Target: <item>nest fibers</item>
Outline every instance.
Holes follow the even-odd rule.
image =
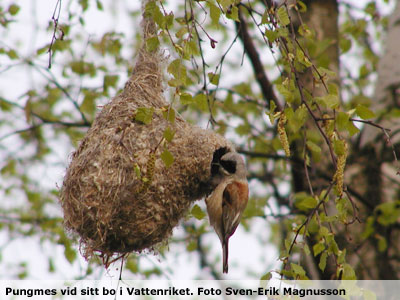
[[[152,250],[154,245],[164,241],[171,235],[173,228],[188,209],[192,202],[202,197],[211,190],[211,164],[214,152],[224,147],[227,151],[235,151],[227,140],[211,131],[192,126],[178,116],[173,123],[162,116],[169,106],[163,96],[161,64],[162,56],[158,51],[148,52],[142,47],[132,75],[126,84],[124,90],[102,109],[76,151],[72,154],[72,159],[65,175],[60,198],[64,214],[65,225],[68,230],[80,234],[80,243],[85,257],[89,258],[95,253],[100,255],[106,264],[113,255],[124,255],[133,251]],[[141,122],[135,118],[139,110],[145,108],[155,108],[149,124]],[[155,34],[155,27],[151,21],[145,19],[142,23],[144,30],[144,37],[148,38]],[[174,158],[174,162],[167,168],[160,156],[166,146]],[[176,133],[170,143],[166,143],[163,135],[168,126]]]

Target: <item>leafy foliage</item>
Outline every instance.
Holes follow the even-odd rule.
[[[371,89],[379,60],[372,39],[380,42],[388,21],[372,0],[361,11],[346,3],[341,4],[342,19],[333,34],[322,34],[307,21],[314,1],[296,1],[292,4],[269,5],[270,1],[190,0],[174,5],[174,1],[148,1],[144,12],[153,18],[158,28],[158,36],[146,41],[147,50],[166,49],[170,57],[166,65],[166,79],[171,98],[171,106],[157,111],[141,107],[132,119],[145,124],[151,123],[154,114],[160,114],[172,124],[178,113],[197,123],[211,125],[215,131],[230,136],[247,159],[252,189],[250,202],[243,223],[246,234],[257,236],[251,229],[254,224],[271,229],[271,240],[280,250],[280,264],[271,269],[266,266],[257,277],[268,278],[272,275],[303,279],[311,277],[305,258],[311,257],[320,278],[364,279],[361,265],[352,265],[349,255],[357,255],[351,249],[370,243],[377,244],[377,253],[384,254],[395,250],[394,241],[388,233],[397,226],[400,215],[397,182],[393,189],[393,196],[370,204],[363,191],[358,191],[350,177],[349,169],[354,168],[365,178],[368,172],[358,160],[366,148],[361,149],[358,140],[364,126],[374,126],[386,136],[389,131],[379,126],[378,120],[388,118],[387,110],[375,110]],[[0,149],[3,159],[0,165],[0,186],[3,202],[0,206],[0,228],[10,239],[39,236],[41,243],[49,242],[62,247],[67,261],[73,265],[78,259],[78,248],[62,229],[62,218],[58,205],[53,174],[61,170],[45,171],[56,163],[65,168],[68,155],[77,144],[93,121],[99,107],[118,92],[130,71],[131,54],[140,42],[139,34],[132,42],[130,33],[108,28],[99,34],[91,35],[88,12],[107,13],[106,1],[96,0],[94,8],[92,1],[78,1],[78,8],[67,8],[58,3],[48,26],[46,43],[39,42],[27,55],[16,43],[0,43],[1,77],[5,77],[15,68],[23,67],[40,79],[13,92],[6,89],[0,91],[0,108],[4,117],[0,121]],[[219,277],[202,237],[209,229],[203,206],[196,204],[192,209],[180,237],[172,239],[172,245],[184,245],[187,251],[200,254],[202,267],[208,264],[214,277]],[[0,5],[0,27],[5,32],[11,32],[13,23],[22,22],[20,15],[23,9],[14,1]],[[125,270],[148,277],[164,275],[159,267],[144,265],[145,256],[131,255],[126,261]],[[164,132],[160,157],[168,168],[176,159],[167,149],[175,134],[169,126]],[[22,263],[14,276],[25,278],[30,275],[26,264]],[[140,12],[138,6],[129,12],[136,25],[139,21]],[[90,276],[97,262],[90,262],[81,276]],[[146,184],[152,177],[136,168],[136,173]],[[53,257],[49,257],[49,272],[54,272],[57,267]],[[37,174],[45,174],[50,183],[44,183]],[[263,250],[269,242],[257,237]],[[347,229],[352,238],[344,243]],[[339,57],[330,54],[340,52],[341,65],[339,70]],[[160,249],[162,258],[166,258],[166,249]],[[393,162],[394,158],[385,156],[386,161]]]

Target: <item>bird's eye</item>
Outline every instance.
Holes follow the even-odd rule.
[[[225,147],[222,147],[218,149],[213,153],[213,157],[211,165],[211,175],[214,176],[218,174],[219,172],[221,157],[227,153],[228,151],[229,150]]]
[[[236,173],[237,164],[236,161],[228,160],[222,160],[221,159],[220,164],[228,173],[232,174]]]

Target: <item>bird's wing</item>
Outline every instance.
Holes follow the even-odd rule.
[[[226,240],[233,235],[238,225],[239,225],[242,213],[245,208],[247,204],[248,196],[248,185],[237,181],[234,181],[226,186],[223,193],[222,208],[222,219],[224,235]]]
[[[222,212],[223,193],[227,184],[226,182],[221,182],[214,190],[206,199],[206,203],[208,215],[211,216],[211,215],[218,216],[222,216]],[[222,243],[223,237],[223,232],[219,229],[222,228],[222,217],[221,218],[213,217],[215,218],[210,217],[210,223],[214,228]]]

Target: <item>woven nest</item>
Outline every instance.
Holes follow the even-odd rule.
[[[192,126],[179,117],[175,117],[175,122],[167,121],[161,112],[169,106],[163,96],[163,83],[160,63],[162,56],[158,50],[148,53],[143,46],[132,74],[122,93],[111,100],[98,115],[77,149],[72,155],[72,159],[66,173],[61,191],[60,201],[64,212],[65,225],[68,230],[79,234],[81,247],[86,258],[98,253],[106,263],[111,256],[118,254],[122,255],[135,251],[152,250],[155,245],[165,241],[171,234],[173,229],[194,201],[203,197],[213,188],[211,182],[211,163],[215,152],[224,147],[228,151],[235,151],[227,140],[211,131]],[[164,149],[163,134],[167,126],[175,131],[174,139],[166,145],[174,158],[173,164],[167,168],[160,155]],[[155,112],[150,123],[144,124],[135,118],[139,108],[153,107]],[[145,39],[151,37],[155,32],[154,23],[145,19],[143,23]]]

